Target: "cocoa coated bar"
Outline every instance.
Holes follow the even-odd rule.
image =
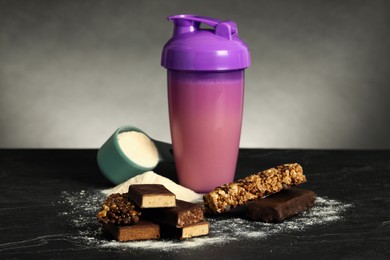
[[[259,199],[254,200],[249,202],[244,205],[245,209],[245,214],[246,218],[256,221],[269,222],[280,222],[287,218],[291,217],[306,210],[310,207],[314,205],[316,195],[313,191],[294,188],[290,188],[292,189],[283,190],[278,193],[269,196],[265,198]]]
[[[187,239],[189,238],[203,236],[209,234],[209,231],[210,227],[209,222],[205,221],[203,221],[197,223],[182,227],[183,228],[176,228],[168,226],[163,225],[161,226],[161,230],[162,236],[183,239]]]
[[[203,197],[206,210],[211,213],[222,213],[240,205],[242,205],[249,201],[263,197],[280,191],[283,189],[306,182],[306,178],[301,167],[298,163],[293,163],[291,164],[285,164],[259,172],[233,182],[218,187]]]
[[[176,200],[176,207],[171,208],[145,209],[142,213],[145,218],[157,223],[179,228],[193,224],[204,220],[203,208],[201,205],[180,200]]]
[[[130,241],[156,239],[160,238],[160,227],[156,224],[148,221],[140,220],[137,224],[131,225],[127,225],[123,226],[112,224],[103,224],[103,229],[112,236],[115,240],[123,242]]]
[[[175,194],[171,192],[166,188],[162,185],[158,184],[134,184],[129,186],[128,197],[133,201],[141,208],[155,208],[176,207],[176,198]]]

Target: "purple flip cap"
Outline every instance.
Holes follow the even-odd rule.
[[[221,71],[243,69],[250,66],[250,54],[249,49],[243,41],[238,36],[237,24],[231,20],[223,21],[213,18],[186,14],[182,14],[168,17],[168,20],[174,22],[174,30],[172,38],[166,43],[163,49],[161,64],[164,68],[175,70],[204,71]],[[204,29],[200,28],[201,23],[211,26],[214,29]]]

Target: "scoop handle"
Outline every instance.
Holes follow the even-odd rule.
[[[159,153],[159,161],[162,162],[170,163],[174,163],[174,159],[172,145],[169,143],[163,142],[158,140],[152,139],[152,140],[156,146],[157,149]]]

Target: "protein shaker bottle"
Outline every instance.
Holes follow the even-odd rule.
[[[239,37],[236,24],[232,21],[222,21],[212,18],[193,15],[177,15],[168,17],[168,21],[173,21],[174,25],[173,37],[168,41],[164,47],[162,55],[162,66],[168,69],[168,95],[170,126],[173,150],[179,183],[198,192],[208,192],[218,186],[233,181],[237,162],[242,121],[244,89],[244,69],[250,66],[250,58],[249,49]],[[199,28],[202,23],[212,27],[212,29]]]

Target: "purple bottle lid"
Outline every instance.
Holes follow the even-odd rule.
[[[237,24],[231,20],[223,21],[214,18],[185,14],[168,17],[168,20],[174,22],[174,30],[172,38],[166,43],[163,49],[162,56],[161,65],[167,69],[178,70],[203,71],[219,71],[243,69],[250,66],[250,56],[249,49],[243,41],[238,36]],[[201,23],[211,26],[213,29],[206,29],[200,28]]]

